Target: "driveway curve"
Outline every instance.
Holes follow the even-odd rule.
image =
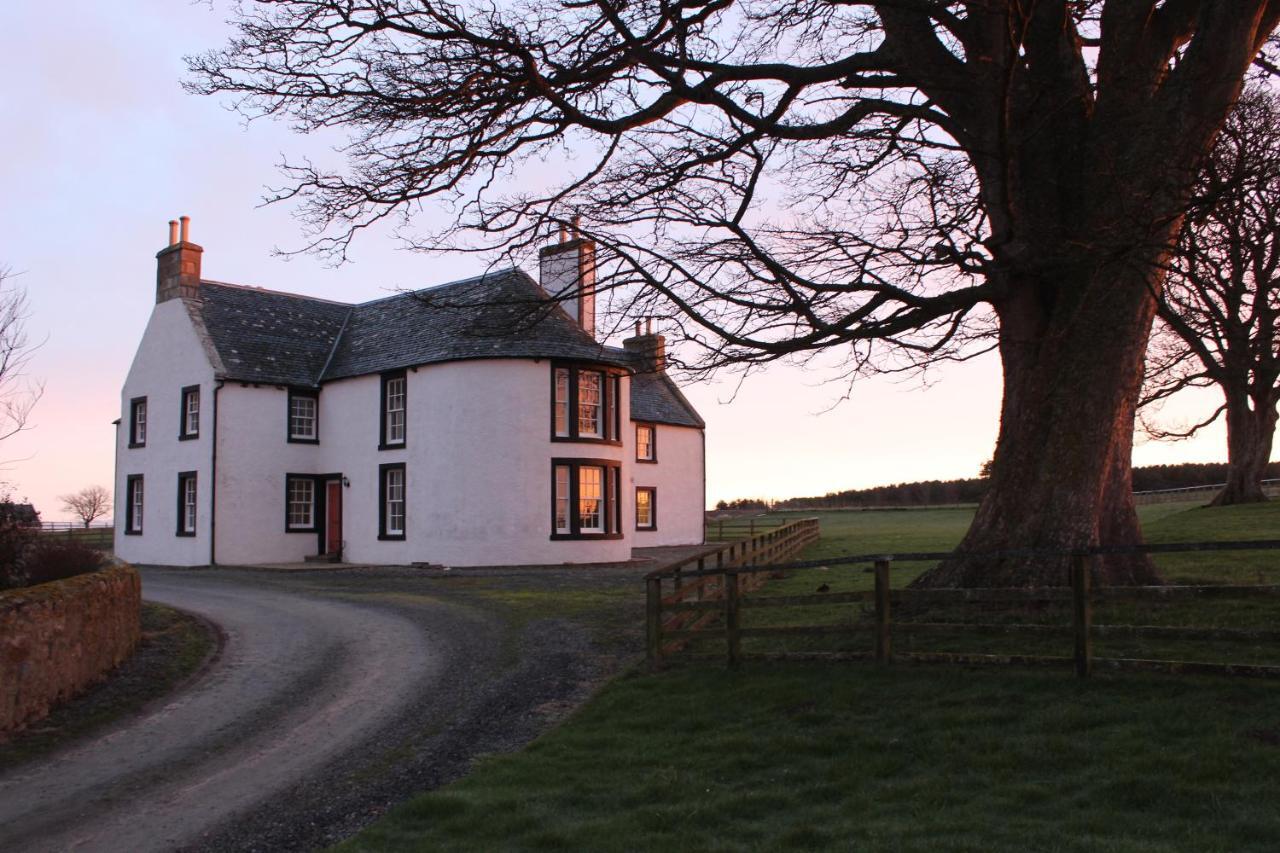
[[[429,641],[424,623],[391,609],[306,590],[287,589],[214,573],[148,572],[144,581],[145,598],[196,613],[217,624],[225,634],[224,650],[204,676],[162,705],[88,742],[0,776],[0,850],[108,850],[149,851],[196,847],[237,818],[313,775],[401,717],[440,678],[445,662],[441,648]]]

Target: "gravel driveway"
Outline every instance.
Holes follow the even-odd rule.
[[[200,679],[144,714],[43,761],[0,774],[0,850],[310,850],[346,837],[403,799],[461,776],[477,755],[518,748],[580,704],[597,684],[638,653],[643,596],[639,577],[653,562],[604,569],[462,570],[361,569],[301,573],[143,569],[144,597],[205,616],[225,632],[223,652]]]

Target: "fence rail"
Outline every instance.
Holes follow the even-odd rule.
[[[1123,553],[1180,553],[1202,551],[1280,550],[1280,540],[1248,541],[1183,543],[1057,551],[1008,551],[983,556],[1049,556],[1071,560],[1067,587],[967,589],[892,589],[890,573],[894,560],[933,560],[956,556],[955,552],[933,552],[887,555],[851,555],[833,559],[762,563],[765,557],[799,552],[797,548],[739,550],[736,559],[720,560],[711,568],[701,559],[694,570],[675,565],[647,575],[648,664],[657,668],[697,640],[724,641],[727,665],[736,666],[745,659],[792,660],[873,660],[886,665],[896,661],[1073,666],[1078,677],[1088,677],[1097,666],[1112,669],[1280,678],[1280,665],[1098,657],[1093,654],[1094,637],[1112,637],[1256,643],[1280,641],[1280,630],[1155,625],[1094,625],[1093,605],[1106,601],[1134,601],[1156,603],[1203,599],[1279,599],[1280,585],[1119,586],[1091,589],[1093,563],[1099,555]],[[893,653],[894,634],[1004,634],[1072,638],[1070,655],[978,654],[934,651]],[[1070,624],[893,621],[896,605],[954,604],[1070,603]],[[750,597],[746,594],[762,587],[768,574],[871,562],[875,588],[863,591]],[[874,617],[871,624],[835,624],[744,627],[740,621],[743,609],[819,606],[870,602]],[[875,652],[743,654],[743,638],[866,634],[871,632]],[[789,524],[764,536],[797,537]],[[665,595],[663,583],[671,580],[675,591]],[[684,655],[690,659],[706,659],[705,655]],[[816,536],[816,518],[795,524],[813,523]]]
[[[113,530],[113,523],[109,522],[104,522],[92,523],[87,527],[81,522],[53,521],[42,521],[40,524],[42,532],[60,532],[84,530]]]

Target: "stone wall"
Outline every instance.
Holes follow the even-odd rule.
[[[131,566],[117,566],[105,570],[26,588],[0,592],[0,734],[46,716],[55,705],[80,693],[130,656],[140,641],[141,579]]]

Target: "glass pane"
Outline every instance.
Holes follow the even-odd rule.
[[[603,508],[603,468],[596,466],[582,466],[579,470],[579,528],[581,532],[602,532],[604,515]]]
[[[553,404],[555,421],[555,435],[560,436],[567,436],[569,432],[569,371],[565,369],[555,369],[555,396]]]
[[[579,374],[578,397],[578,435],[588,437],[602,437],[601,407],[602,375],[597,372],[583,372]]]
[[[570,533],[570,470],[568,466],[556,466],[555,471],[554,493],[555,505],[555,533]]]

